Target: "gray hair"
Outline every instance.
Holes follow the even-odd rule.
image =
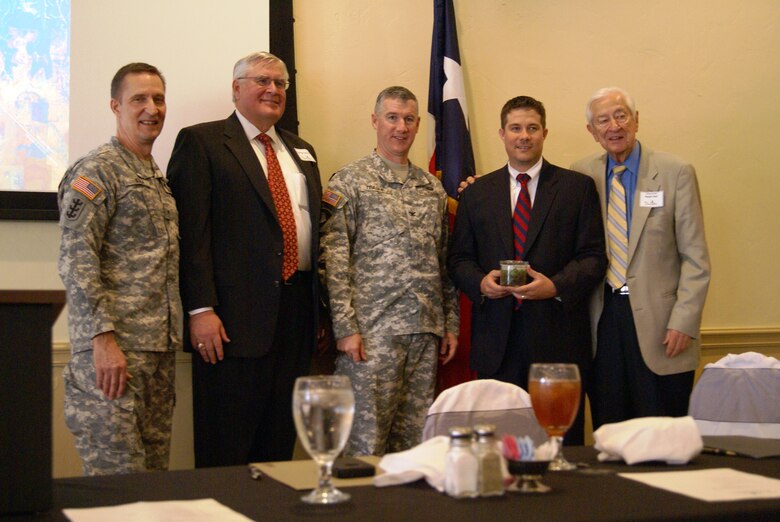
[[[618,94],[623,98],[631,114],[632,118],[636,119],[636,110],[634,101],[630,94],[622,88],[612,86],[614,87],[608,87],[602,88],[595,92],[588,101],[586,105],[586,119],[589,124],[592,123],[592,105],[597,101],[613,94]]]
[[[400,86],[391,86],[382,90],[377,97],[374,112],[374,114],[378,114],[381,109],[382,103],[387,99],[396,99],[404,102],[413,101],[418,103],[415,95],[407,88]]]
[[[269,52],[261,52],[254,52],[238,60],[235,64],[233,70],[233,80],[240,78],[245,76],[249,68],[259,64],[280,66],[283,72],[284,81],[289,81],[289,74],[285,62]],[[234,96],[232,101],[236,101]]]
[[[285,63],[279,58],[269,52],[254,52],[238,60],[234,66],[233,73],[233,80],[244,76],[249,68],[257,64],[272,65],[276,65],[281,66],[285,80],[289,80],[289,74]]]

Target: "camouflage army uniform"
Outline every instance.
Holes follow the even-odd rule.
[[[410,164],[408,179],[402,181],[375,152],[348,165],[333,175],[323,199],[324,223],[322,229],[321,277],[328,290],[334,333],[338,339],[357,333],[362,335],[367,361],[354,363],[348,355],[340,354],[336,363],[336,373],[351,377],[356,397],[355,419],[346,454],[382,454],[406,449],[419,443],[426,412],[432,400],[439,343],[445,332],[458,333],[458,306],[456,293],[445,268],[448,221],[445,192],[437,178]]]
[[[60,225],[62,233],[58,269],[68,294],[68,317],[72,356],[64,371],[66,423],[75,436],[85,474],[102,474],[167,468],[174,400],[175,351],[181,346],[181,309],[178,285],[179,252],[177,210],[165,178],[153,160],[144,162],[113,139],[79,160],[66,172],[59,186]],[[125,395],[114,401],[107,400],[96,384],[91,340],[97,334],[113,331],[117,343],[127,358],[129,378]]]

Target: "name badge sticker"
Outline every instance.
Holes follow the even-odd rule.
[[[316,163],[315,159],[310,152],[310,151],[304,148],[295,148],[295,150],[299,158],[303,161],[313,162]]]
[[[640,207],[658,208],[664,206],[664,195],[663,191],[646,191],[640,192]]]

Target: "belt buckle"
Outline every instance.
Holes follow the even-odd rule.
[[[629,290],[627,285],[623,285],[620,289],[615,290],[615,293],[617,293],[620,295],[629,295]]]

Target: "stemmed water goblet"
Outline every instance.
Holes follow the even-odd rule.
[[[351,429],[354,412],[354,397],[349,378],[345,376],[322,376],[301,377],[296,380],[293,395],[293,414],[298,435],[304,448],[320,468],[317,489],[302,497],[303,501],[312,504],[333,504],[343,502],[349,499],[350,495],[335,488],[332,482],[332,464],[345,445]]]

